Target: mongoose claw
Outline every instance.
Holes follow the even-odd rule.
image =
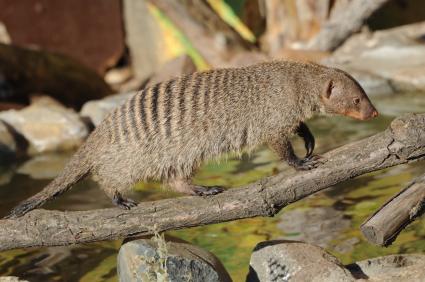
[[[112,203],[120,208],[128,210],[138,205],[138,203],[131,199],[125,198],[122,197],[120,193],[116,192],[118,193],[115,193],[113,200],[112,198]]]
[[[218,186],[194,186],[193,188],[193,192],[198,196],[206,196],[215,195],[220,193],[224,191],[224,190],[222,187]]]

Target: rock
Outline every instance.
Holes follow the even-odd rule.
[[[0,282],[28,282],[27,280],[23,280],[18,277],[14,276],[0,276]]]
[[[9,129],[4,122],[0,121],[0,165],[9,163],[10,161],[14,159],[16,155],[17,145],[13,136]]]
[[[419,282],[424,281],[425,273],[425,255],[413,254],[403,254],[399,255],[392,255],[370,259],[354,263],[346,266],[357,279],[367,279],[367,281],[380,282]]]
[[[282,213],[280,222],[277,227],[287,234],[298,234],[285,236],[282,239],[306,241],[304,242],[315,244],[321,247],[328,247],[329,243],[334,239],[342,232],[346,229],[350,227],[350,220],[345,218],[343,212],[334,209],[330,207],[319,207],[302,210],[294,210]]]
[[[88,134],[88,130],[86,126],[75,112],[62,106],[50,98],[45,97],[34,102],[29,106],[21,110],[13,110],[5,111],[0,113],[0,119],[12,127],[16,132],[24,137],[28,143],[27,153],[31,155],[47,152],[67,150],[77,147],[84,141]]]
[[[336,50],[332,56],[322,61],[325,64],[339,67],[348,71],[356,71],[360,73],[369,74],[379,77],[388,81],[391,88],[393,88],[397,91],[425,91],[425,44],[422,42],[425,35],[425,22],[379,31],[372,33],[365,31],[348,39],[340,48]]]
[[[88,2],[84,0],[62,1],[49,1],[30,0],[21,2],[15,2],[1,1],[0,18],[7,28],[13,44],[24,47],[34,46],[57,53],[65,54],[80,62],[101,74],[108,68],[115,65],[124,52],[124,34],[120,0],[92,0]]]
[[[128,99],[137,92],[131,92],[129,93],[125,93],[109,96],[103,99],[99,100],[90,101],[84,104],[80,113],[81,116],[87,118],[96,126],[101,122],[110,111],[121,105]]]
[[[175,77],[177,77],[195,72],[197,70],[196,66],[191,58],[187,54],[182,56],[178,57],[169,61],[162,66],[161,69],[156,72],[150,79],[147,86],[153,85],[159,82],[165,81]]]
[[[174,57],[171,51],[167,46],[169,46],[165,40],[166,38],[157,20],[150,9],[146,0],[123,0],[123,6],[124,20],[127,45],[129,49],[134,73],[137,78],[142,80],[146,79],[156,71],[167,61]]]
[[[115,68],[108,70],[105,74],[104,78],[107,83],[111,85],[119,85],[131,79],[133,75],[131,68],[128,66],[125,67]]]
[[[141,239],[125,243],[120,249],[118,256],[118,260],[117,269],[120,282],[141,281],[168,281],[172,282],[197,281],[231,281],[230,277],[219,260],[212,254],[198,247],[185,242],[176,242],[166,241],[158,236],[151,239]]]
[[[70,158],[69,154],[51,154],[44,154],[36,156],[28,160],[21,165],[17,170],[18,173],[27,175],[34,179],[52,179],[58,175],[63,169]]]
[[[329,254],[319,247],[296,241],[267,241],[257,244],[251,256],[249,273],[246,280],[250,282],[265,281],[354,281],[355,279],[351,274],[336,258]]]
[[[0,43],[6,44],[10,44],[11,42],[10,36],[7,31],[6,26],[5,27],[4,23],[0,22]]]

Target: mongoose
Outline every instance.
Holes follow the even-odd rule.
[[[351,76],[341,70],[313,64],[283,61],[275,61],[239,68],[219,69],[195,73],[156,84],[131,97],[125,104],[112,111],[92,133],[71,159],[61,174],[39,193],[23,202],[11,211],[9,218],[18,217],[60,195],[81,179],[91,174],[115,205],[128,209],[136,205],[134,201],[123,197],[125,191],[137,182],[148,180],[159,180],[175,191],[192,195],[210,195],[222,192],[222,188],[198,186],[191,183],[190,178],[203,161],[231,151],[251,150],[260,143],[266,143],[283,160],[296,169],[305,170],[314,168],[321,163],[312,154],[314,147],[314,137],[303,122],[316,114],[338,114],[364,120],[376,117],[378,113],[361,87]],[[301,159],[296,156],[289,140],[294,133],[304,138],[307,151],[306,157]]]

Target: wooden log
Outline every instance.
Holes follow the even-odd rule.
[[[378,210],[361,225],[361,230],[366,239],[371,243],[382,246],[388,246],[395,240],[401,231],[418,217],[424,213],[425,209],[425,173],[424,175],[414,180],[403,190],[388,201]]]
[[[21,218],[0,220],[0,250],[4,250],[27,247],[58,246],[137,236],[151,235],[155,232],[185,228],[260,216],[273,216],[286,206],[333,185],[366,173],[406,163],[425,159],[425,114],[411,114],[395,119],[387,130],[359,141],[342,146],[323,155],[326,162],[318,168],[308,171],[295,171],[291,174],[281,173],[245,187],[230,189],[223,193],[208,197],[182,197],[151,202],[143,202],[130,210],[114,208],[86,211],[68,212],[40,210],[31,211]]]
[[[65,56],[44,51],[33,50],[4,44],[0,44],[0,101],[27,103],[31,94],[46,94],[51,96],[66,105],[79,109],[85,101],[96,99],[100,99],[112,93],[112,90],[96,72]]]
[[[318,34],[312,39],[308,45],[308,49],[312,50],[327,51],[332,51],[342,44],[350,35],[360,30],[364,22],[376,11],[390,0],[376,0],[372,1],[368,0],[353,0],[346,3],[345,7],[338,7],[338,9],[332,13],[329,19],[322,27]]]

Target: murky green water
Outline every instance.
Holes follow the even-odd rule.
[[[366,175],[341,184],[296,203],[286,208],[274,218],[255,218],[177,231],[169,233],[207,249],[219,257],[233,277],[235,281],[243,281],[248,269],[248,264],[251,250],[258,242],[271,239],[284,238],[309,241],[321,245],[345,263],[388,254],[403,253],[425,253],[425,220],[418,220],[404,231],[390,248],[375,247],[369,244],[362,238],[359,229],[361,222],[391,196],[402,188],[412,179],[425,171],[424,163],[409,164]],[[116,257],[121,241],[115,241],[80,245],[76,246],[7,251],[0,253],[0,276],[11,275],[34,281],[116,281]],[[369,136],[386,128],[393,117],[404,112],[425,112],[425,94],[400,94],[395,96],[386,96],[373,99],[382,115],[378,119],[368,122],[360,122],[343,118],[318,118],[308,123],[317,139],[317,154],[349,142]],[[0,170],[0,216],[6,214],[9,209],[19,201],[36,193],[55,175],[61,170],[70,154],[42,156]],[[252,182],[280,171],[291,169],[279,162],[271,152],[264,148],[260,149],[250,156],[243,155],[242,160],[229,158],[227,162],[206,164],[196,176],[196,183],[208,185],[214,184],[234,187]],[[87,210],[112,206],[110,202],[96,187],[92,181],[86,180],[60,198],[46,206],[46,208],[69,210]],[[147,201],[176,196],[175,194],[159,189],[156,184],[138,185],[134,197],[141,201]],[[297,152],[303,153],[301,141],[297,140],[296,146]]]

